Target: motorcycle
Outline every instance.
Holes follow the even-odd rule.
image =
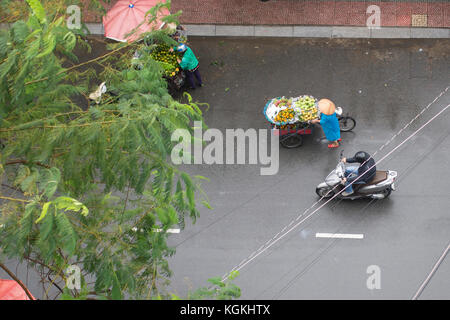
[[[324,182],[320,183],[316,188],[316,192],[319,197],[330,198],[337,194],[336,199],[352,199],[350,200],[366,198],[377,199],[383,199],[389,197],[392,191],[395,191],[395,181],[397,177],[397,172],[389,170],[385,171],[378,171],[377,169],[375,176],[367,183],[358,183],[357,179],[352,186],[354,191],[352,194],[345,196],[340,191],[346,187],[342,180],[345,176],[346,166],[344,162],[342,162],[342,156],[343,152],[341,152],[340,159],[335,169],[326,177]]]

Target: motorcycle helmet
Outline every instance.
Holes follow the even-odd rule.
[[[363,163],[363,162],[368,160],[370,156],[366,152],[362,151],[360,151],[356,153],[354,157],[359,163]]]

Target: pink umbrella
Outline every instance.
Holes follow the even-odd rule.
[[[12,280],[10,280],[0,279],[0,300],[30,300],[30,299],[22,288],[16,281]],[[33,299],[35,298],[32,295]]]
[[[119,0],[103,18],[103,22],[105,33],[105,37],[115,40],[124,42],[127,41],[131,42],[139,38],[140,34],[153,30],[162,28],[163,24],[160,19],[170,14],[169,10],[163,8],[158,12],[156,21],[152,24],[146,23],[141,23],[146,19],[145,15],[152,7],[163,1],[159,0]],[[138,26],[140,27],[131,35],[127,39],[125,36]],[[151,16],[151,15],[147,16],[147,21]]]

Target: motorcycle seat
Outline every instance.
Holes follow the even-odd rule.
[[[362,188],[368,186],[377,184],[387,179],[388,177],[388,172],[386,171],[376,171],[376,173],[370,182],[366,183],[360,183],[362,184],[355,183],[354,186],[355,191],[357,191]]]
[[[376,173],[374,177],[369,183],[365,184],[366,186],[370,185],[374,185],[379,183],[387,179],[388,177],[388,172],[386,171],[376,171]]]

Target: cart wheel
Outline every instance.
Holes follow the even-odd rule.
[[[349,116],[344,116],[339,118],[340,131],[343,132],[347,132],[353,130],[356,125],[356,123],[355,119]]]
[[[280,143],[283,147],[288,148],[294,148],[299,147],[302,145],[303,141],[303,139],[301,135],[295,133],[293,134],[289,134],[280,138]]]

